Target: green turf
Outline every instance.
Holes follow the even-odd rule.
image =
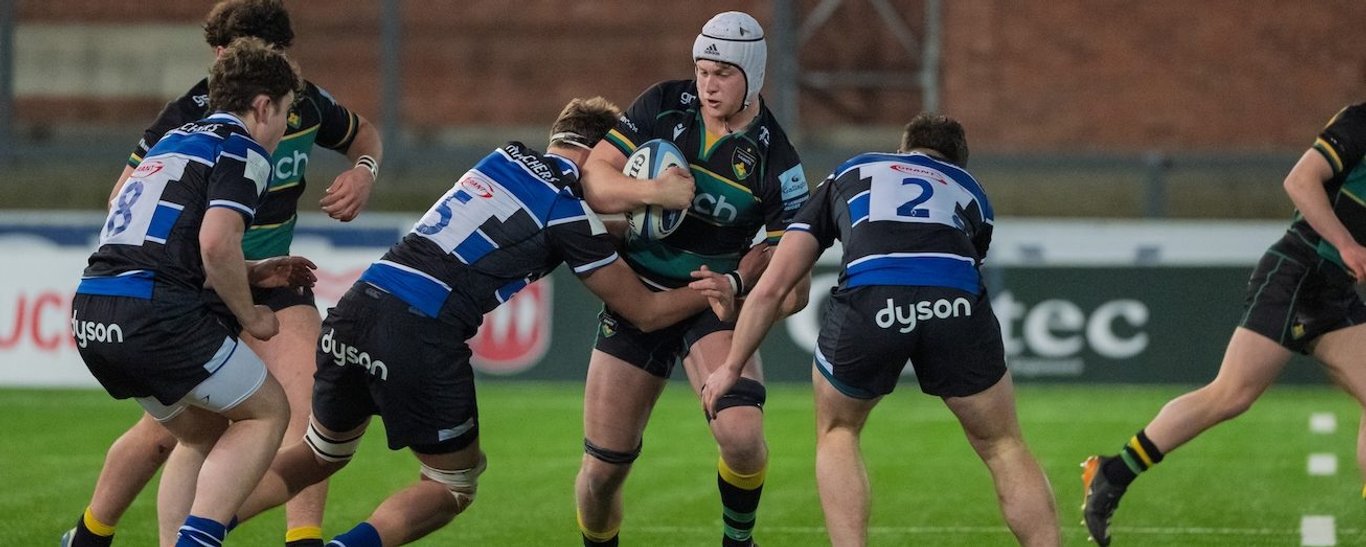
[[[1356,405],[1344,394],[1324,388],[1273,388],[1247,415],[1213,430],[1178,452],[1142,479],[1125,499],[1113,530],[1119,545],[1299,545],[1299,519],[1306,514],[1332,515],[1337,519],[1339,545],[1362,544],[1366,536],[1360,525],[1359,477],[1354,465]],[[572,486],[581,455],[581,389],[580,385],[488,382],[480,386],[483,445],[491,461],[473,508],[424,542],[430,545],[577,545]],[[876,411],[865,433],[864,449],[875,494],[870,537],[874,545],[1002,545],[1012,543],[996,507],[988,475],[942,403],[905,385]],[[0,545],[52,545],[84,508],[108,444],[138,416],[133,402],[114,402],[98,391],[10,390],[0,393]],[[721,528],[715,483],[715,451],[694,396],[679,383],[664,394],[647,433],[643,455],[627,485],[623,540],[630,545],[715,545]],[[1084,545],[1086,535],[1079,523],[1079,463],[1089,452],[1113,452],[1183,387],[1020,387],[1020,414],[1026,437],[1053,482],[1067,545]],[[755,535],[764,545],[826,545],[813,476],[813,435],[809,388],[805,386],[771,387],[766,426],[773,458]],[[362,519],[388,493],[417,477],[417,464],[409,454],[388,452],[377,428],[367,438],[356,460],[333,481],[325,528],[335,534]],[[120,523],[117,545],[152,545],[155,541],[154,493],[149,488]],[[282,521],[277,510],[243,526],[231,535],[230,545],[281,545]],[[1337,454],[1341,466],[1337,477],[1308,477],[1305,460],[1311,451]],[[1307,428],[1310,412],[1333,412],[1341,423],[1334,435],[1311,434]]]

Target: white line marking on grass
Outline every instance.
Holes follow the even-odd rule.
[[[1336,546],[1336,537],[1333,516],[1307,515],[1301,518],[1301,546]]]
[[[1337,427],[1336,417],[1333,413],[1325,412],[1317,412],[1310,415],[1309,427],[1311,432],[1319,434],[1330,434],[1335,432]]]
[[[1336,454],[1326,453],[1309,454],[1307,465],[1307,471],[1310,476],[1330,476],[1336,474],[1338,467],[1338,460]]]
[[[1111,528],[1112,532],[1123,534],[1163,536],[1204,536],[1259,537],[1282,536],[1291,537],[1301,534],[1301,530],[1288,528],[1150,527],[1117,526]],[[871,535],[891,534],[910,535],[918,534],[931,535],[966,534],[1010,534],[1009,528],[1003,526],[870,526],[868,530]],[[715,526],[642,526],[629,528],[640,533],[655,534],[704,534],[714,532]],[[765,526],[760,524],[755,533],[825,535],[826,528],[818,526]]]

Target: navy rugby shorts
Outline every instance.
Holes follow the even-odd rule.
[[[1003,345],[999,325],[986,294],[974,295],[955,289],[936,287],[895,286],[863,286],[833,291],[818,340],[814,365],[834,387],[847,396],[863,399],[875,398],[892,392],[904,367],[910,362],[923,392],[940,397],[959,397],[979,393],[996,384],[1006,373]]]
[[[723,331],[734,331],[735,323],[722,321],[709,309],[671,326],[648,333],[643,332],[617,313],[605,307],[599,314],[599,325],[594,348],[624,361],[657,377],[666,378],[670,376],[675,365],[687,356],[693,344],[711,333]]]
[[[1245,312],[1239,325],[1262,335],[1293,351],[1308,354],[1312,342],[1325,333],[1366,322],[1366,306],[1356,292],[1354,279],[1341,267],[1321,257],[1294,233],[1288,231],[1286,236],[1271,246],[1259,261],[1249,280],[1245,302]]]
[[[357,281],[328,314],[322,325],[318,348],[312,405],[313,418],[326,428],[338,432],[352,431],[372,415],[380,415],[385,425],[389,448],[396,450],[407,446],[420,453],[437,454],[455,452],[468,446],[478,437],[478,413],[470,350],[465,341],[474,331],[423,315],[402,300],[367,283]]]

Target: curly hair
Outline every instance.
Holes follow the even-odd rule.
[[[585,99],[576,97],[566,105],[552,125],[550,146],[555,146],[566,141],[592,148],[600,140],[614,127],[621,112],[617,106],[601,96]]]
[[[920,112],[905,128],[901,143],[901,151],[908,151],[915,148],[924,148],[936,151],[944,156],[947,161],[960,167],[966,167],[969,155],[969,151],[963,127],[958,121],[947,116]]]
[[[265,94],[273,101],[277,101],[291,92],[298,94],[303,85],[298,68],[281,50],[271,47],[262,39],[250,37],[241,37],[230,43],[211,68],[208,81],[210,109],[241,114],[251,109],[252,101],[259,95]]]
[[[206,41],[212,47],[226,47],[239,37],[257,37],[277,48],[284,49],[291,46],[294,36],[289,16],[281,0],[225,0],[216,4],[205,19],[203,26]]]

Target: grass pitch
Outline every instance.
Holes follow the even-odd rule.
[[[1363,544],[1361,483],[1354,456],[1359,408],[1345,395],[1329,387],[1274,387],[1250,412],[1181,448],[1135,484],[1115,519],[1113,534],[1118,545],[1300,545],[1302,516],[1334,516],[1339,545]],[[581,384],[489,382],[479,386],[483,441],[490,463],[476,503],[453,523],[420,543],[430,545],[578,545],[572,489],[581,454]],[[922,395],[909,381],[879,406],[864,434],[864,451],[874,492],[870,539],[873,545],[1007,545],[1013,543],[997,509],[989,477],[941,401]],[[99,391],[8,390],[0,397],[0,546],[53,545],[84,509],[108,444],[138,417],[134,402],[114,401]],[[721,528],[715,481],[716,451],[695,398],[682,382],[674,382],[659,402],[646,435],[643,454],[627,483],[624,545],[717,545]],[[1092,452],[1112,453],[1184,387],[1066,386],[1019,386],[1020,417],[1028,441],[1053,483],[1067,545],[1085,545],[1086,532],[1080,525],[1079,461]],[[813,476],[814,435],[809,385],[771,385],[765,426],[772,457],[755,536],[762,544],[779,546],[827,544]],[[324,533],[336,534],[363,520],[385,495],[418,477],[417,462],[406,452],[388,452],[377,420],[355,460],[332,481]],[[155,545],[155,491],[149,487],[120,523],[116,545]],[[282,545],[283,517],[275,510],[231,533],[229,545]],[[1310,454],[1335,454],[1339,468],[1334,476],[1310,476],[1305,465]],[[1309,427],[1311,413],[1333,413],[1339,424],[1334,433],[1312,433]]]

